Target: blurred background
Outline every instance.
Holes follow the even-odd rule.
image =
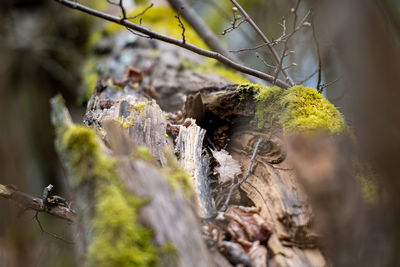
[[[400,172],[398,167],[400,160],[400,88],[398,79],[400,75],[400,0],[349,0],[323,1],[303,0],[298,10],[300,20],[312,7],[315,32],[318,40],[321,58],[323,84],[340,79],[325,89],[324,94],[344,115],[354,134],[356,142],[355,150],[342,152],[354,154],[367,164],[374,189],[379,193],[374,202],[360,206],[342,201],[343,209],[334,210],[332,216],[342,217],[346,224],[337,229],[343,233],[330,236],[332,243],[345,249],[327,245],[328,251],[336,258],[332,261],[338,266],[400,266],[398,252],[400,248]],[[85,60],[90,53],[89,39],[101,26],[100,20],[59,5],[56,1],[32,0],[1,0],[0,7],[0,113],[1,118],[0,139],[0,184],[15,184],[20,190],[39,197],[44,187],[51,183],[55,186],[55,193],[66,196],[63,176],[53,144],[54,132],[50,124],[49,99],[58,93],[62,94],[76,122],[80,122],[85,110],[82,69]],[[9,201],[0,198],[0,266],[75,266],[72,245],[42,234],[31,212],[22,213]],[[234,50],[258,45],[262,42],[246,24],[224,36],[218,34],[230,26],[232,15],[232,3],[227,0],[187,0],[228,48]],[[287,24],[291,25],[293,17],[290,11],[297,1],[283,0],[248,0],[239,1],[270,39],[277,39],[283,31],[278,24],[284,15]],[[319,67],[317,49],[310,26],[298,31],[290,43],[291,49],[297,51],[287,62],[295,62],[298,66],[288,69],[295,81],[303,81]],[[50,232],[58,233],[70,241],[70,224],[41,214],[42,225]],[[246,65],[266,72],[273,73],[256,56],[254,50],[237,54]],[[113,11],[105,1],[86,0],[80,2],[97,9]],[[318,78],[316,73],[303,84],[316,88]],[[269,63],[274,63],[267,50],[259,49],[259,53]],[[340,186],[347,187],[346,180],[340,179]],[[345,167],[352,168],[353,164],[344,162]],[[157,5],[164,1],[152,1]],[[340,254],[331,253],[336,249]],[[348,189],[345,194],[353,194]],[[140,4],[146,1],[136,1]]]

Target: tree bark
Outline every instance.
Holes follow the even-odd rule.
[[[102,41],[102,46],[108,46],[109,54],[95,57],[101,69],[101,77],[89,102],[84,119],[85,124],[96,129],[102,138],[103,152],[117,158],[119,179],[130,193],[138,197],[152,199],[140,209],[140,220],[153,231],[153,240],[159,249],[171,242],[178,251],[178,266],[228,266],[241,263],[252,266],[326,266],[327,264],[316,243],[316,236],[311,228],[312,212],[305,195],[297,181],[296,175],[286,159],[285,141],[280,126],[275,124],[261,131],[250,124],[256,105],[251,89],[244,100],[241,92],[225,78],[212,74],[198,73],[182,66],[181,61],[189,61],[193,64],[201,64],[202,59],[165,44],[155,44],[150,40],[139,40],[122,32]],[[225,148],[239,164],[244,174],[250,163],[251,155],[255,153],[255,159],[247,179],[234,193],[227,211],[222,210],[217,200],[215,181],[212,177],[215,163],[211,152]],[[167,182],[168,175],[162,170],[171,167],[176,160],[168,151],[174,151],[180,165],[189,175],[193,183],[192,196],[194,210],[190,208],[182,190],[177,190]],[[153,160],[145,159],[140,155],[138,146],[146,146]],[[84,226],[82,236],[91,236],[90,228]],[[82,224],[90,225],[92,219],[88,214]],[[260,136],[264,140],[255,152],[255,145]],[[128,38],[131,42],[128,48],[120,42]],[[90,245],[91,237],[84,244],[86,248]],[[176,112],[173,116],[163,110]],[[221,233],[219,237],[214,236],[215,231]],[[203,218],[203,231],[199,218]],[[96,201],[86,199],[76,201]],[[218,253],[223,253],[227,260]],[[220,184],[222,188],[228,185]],[[154,52],[155,45],[158,52]]]

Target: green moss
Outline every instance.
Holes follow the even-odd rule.
[[[181,189],[184,194],[187,198],[191,198],[193,188],[192,181],[190,177],[183,169],[179,167],[177,162],[175,158],[170,151],[166,151],[165,154],[167,158],[167,166],[162,169],[162,171],[166,177],[168,182],[174,190],[179,189],[177,188]]]
[[[66,162],[68,170],[70,170],[72,178],[71,180],[72,184],[76,186],[86,180],[89,180],[96,176],[97,168],[97,164],[101,159],[100,149],[99,144],[96,138],[96,134],[93,129],[83,126],[71,125],[66,128],[61,137],[61,145],[67,156],[67,160]]]
[[[176,247],[173,243],[169,242],[167,242],[161,247],[160,254],[161,254],[160,257],[162,259],[163,265],[168,266],[176,266],[178,265],[177,262],[179,258],[179,253]]]
[[[226,67],[214,59],[207,58],[204,63],[200,64],[194,64],[190,61],[185,60],[180,63],[183,68],[190,69],[196,72],[210,74],[216,74],[220,76],[225,78],[231,82],[235,84],[246,84],[250,82],[247,78],[246,78],[240,73],[232,70]]]
[[[278,87],[267,87],[250,84],[240,85],[238,89],[251,88],[256,92],[254,96],[258,103],[255,114],[255,121],[259,128],[263,128],[266,122],[272,123],[276,121],[280,123],[285,131],[325,131],[331,134],[339,134],[344,132],[345,126],[344,120],[341,114],[332,104],[313,88],[301,86],[297,86],[287,89],[282,89]]]
[[[128,195],[123,188],[114,182],[107,183],[100,186],[96,193],[97,202],[96,209],[96,214],[92,223],[94,237],[93,241],[88,250],[88,266],[153,266],[156,262],[157,257],[155,248],[150,244],[151,232],[143,227],[138,223],[137,212],[140,207],[141,203],[131,195]]]
[[[59,129],[58,133],[61,140],[58,144],[64,156],[69,176],[72,176],[73,186],[80,187],[90,182],[94,191],[95,204],[92,222],[92,241],[88,249],[87,266],[153,266],[157,260],[157,252],[151,241],[151,232],[139,224],[137,216],[138,210],[147,200],[142,200],[127,192],[123,184],[119,181],[116,169],[116,162],[113,158],[106,156],[101,152],[101,148],[94,129],[73,124]]]
[[[148,148],[144,146],[136,146],[136,149],[133,156],[135,158],[139,158],[147,162],[152,162],[153,160],[153,159]]]
[[[372,169],[372,168],[365,164],[361,164],[361,162],[360,161],[356,161],[355,165],[356,175],[355,174],[356,179],[359,183],[361,188],[362,195],[365,201],[371,204],[377,203],[379,198],[378,187],[376,180],[377,175],[376,174]]]

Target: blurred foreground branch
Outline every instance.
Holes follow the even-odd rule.
[[[23,211],[28,210],[33,210],[39,212],[45,212],[49,214],[71,222],[75,221],[77,216],[75,212],[68,207],[61,203],[55,203],[51,204],[46,202],[47,197],[43,199],[41,198],[35,197],[23,192],[17,190],[16,186],[10,185],[4,185],[0,184],[0,196],[9,199],[14,200]]]

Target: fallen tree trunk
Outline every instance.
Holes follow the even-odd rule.
[[[196,73],[196,64],[204,64],[201,59],[164,44],[155,44],[150,40],[140,40],[121,32],[101,42],[101,50],[109,53],[96,56],[101,77],[90,99],[84,121],[86,125],[97,130],[100,154],[107,155],[116,160],[117,180],[106,178],[108,184],[117,186],[122,181],[121,195],[125,192],[148,202],[135,208],[141,224],[152,231],[151,241],[142,241],[154,245],[157,259],[146,261],[150,265],[158,262],[164,265],[195,266],[225,266],[240,264],[255,266],[327,266],[326,262],[317,245],[317,237],[312,228],[312,212],[306,197],[286,156],[285,140],[282,125],[272,118],[269,125],[261,129],[251,122],[255,116],[257,87],[247,86],[240,90],[226,78],[210,73]],[[92,250],[102,233],[93,226],[106,217],[99,206],[102,200],[102,192],[108,191],[95,180],[102,175],[91,169],[98,159],[96,153],[78,157],[79,161],[71,162],[75,156],[65,136],[71,123],[64,109],[57,108],[59,101],[53,101],[55,123],[58,133],[58,147],[70,178],[69,182],[75,194],[77,209],[81,217],[77,229],[81,265],[99,263]],[[118,251],[108,259],[112,262],[118,261]],[[189,183],[177,163],[189,174]],[[221,156],[232,165],[224,166]],[[85,179],[91,175],[96,179]],[[192,210],[188,202],[194,203]]]

